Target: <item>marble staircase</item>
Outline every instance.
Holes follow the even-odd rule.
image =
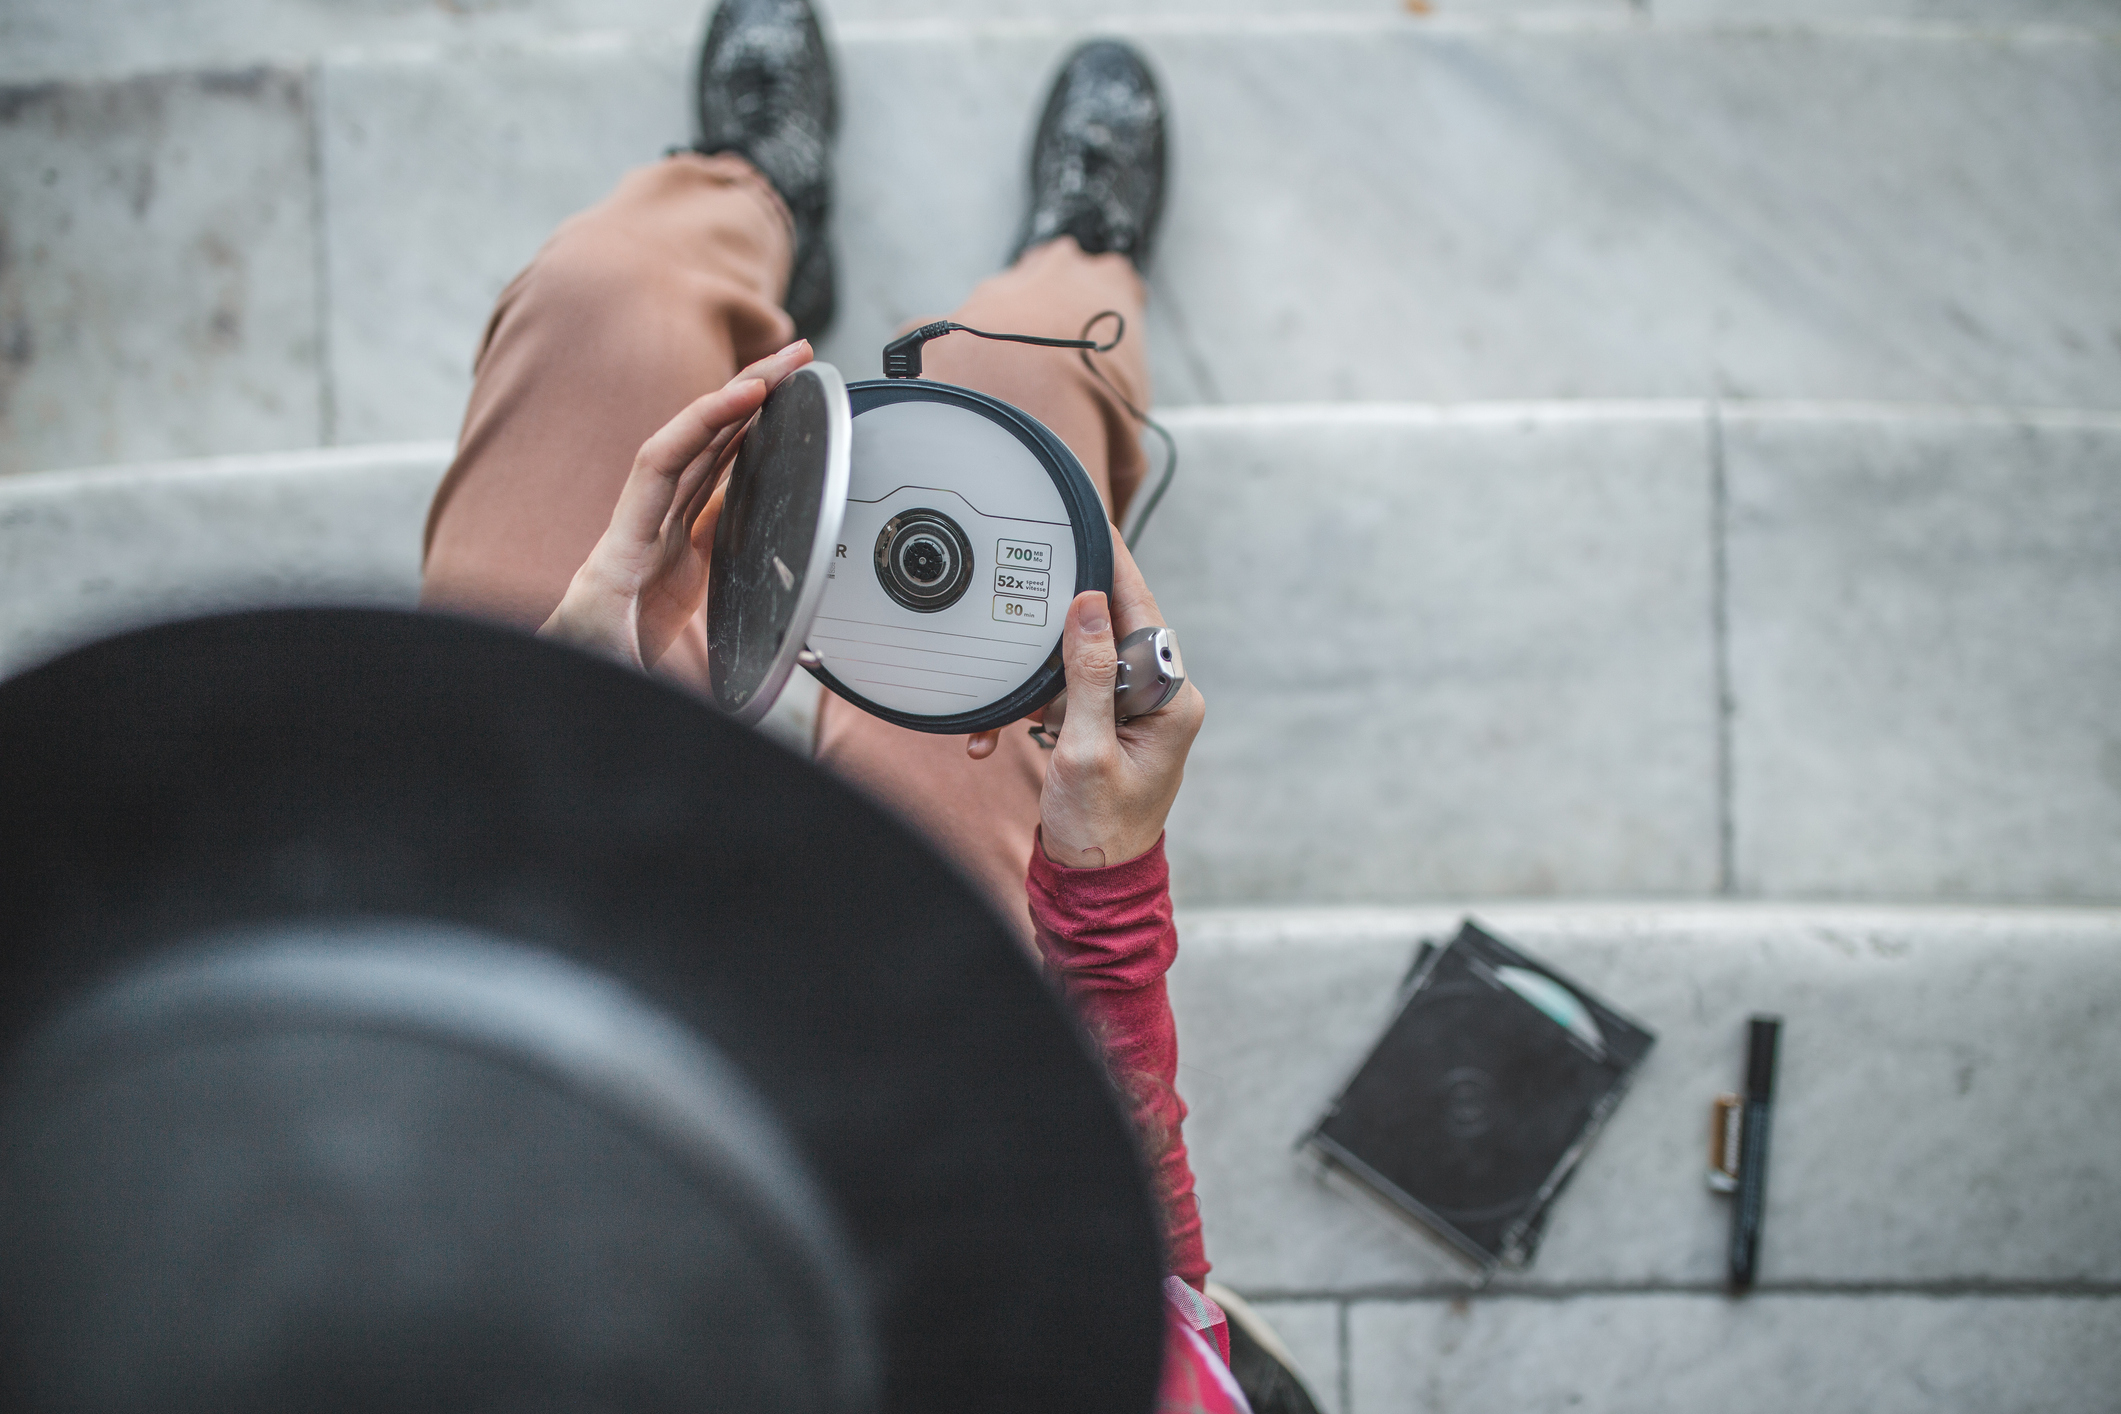
[[[1329,1403],[1348,1414],[1482,1414],[1529,1410],[1762,1411],[2096,1410],[2112,1407],[2120,1252],[2109,1180],[2121,1148],[2081,1119],[2121,1102],[2117,910],[1497,902],[1450,907],[1186,911],[1172,989],[1205,1225],[1219,1277],[1261,1304]],[[1472,1295],[1450,1259],[1311,1177],[1290,1152],[1379,1034],[1419,939],[1448,940],[1466,914],[1628,1009],[1660,1037],[1628,1095],[1560,1200],[1534,1263]],[[1741,1083],[1743,1018],[1758,1009],[1785,1016],[1765,1258],[1759,1288],[1741,1301],[1721,1293],[1729,1205],[1703,1182],[1708,1098]]]
[[[1210,1247],[1224,1280],[1264,1302],[1335,1414],[1542,1409],[2108,1409],[2121,1371],[2121,1211],[2111,1198],[2121,982],[2121,259],[2121,7],[2112,0],[1037,0],[843,0],[833,8],[847,109],[837,230],[844,312],[822,353],[859,376],[900,321],[948,309],[1006,250],[1039,86],[1077,36],[1118,31],[1151,53],[1175,110],[1175,187],[1145,337],[1183,468],[1141,554],[1212,706],[1170,834],[1186,947],[1174,980]],[[695,5],[669,0],[7,0],[0,33],[0,675],[112,628],[255,602],[413,602],[424,503],[446,460],[487,305],[555,223],[682,134]],[[1533,1269],[1470,1294],[1449,1265],[1306,1179],[1288,1149],[1377,1030],[1414,944],[1472,912],[1657,1028],[1661,1045],[1563,1201]],[[1756,1296],[1717,1294],[1719,1207],[1699,1181],[1707,1096],[1736,1082],[1745,1013],[1780,1008],[1791,1024],[1767,1261]],[[807,702],[791,693],[773,730],[800,741]]]

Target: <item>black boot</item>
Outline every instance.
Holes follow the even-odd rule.
[[[1028,248],[1065,235],[1074,237],[1086,253],[1123,252],[1139,270],[1145,267],[1163,202],[1166,150],[1162,104],[1155,80],[1143,58],[1131,47],[1115,40],[1092,40],[1069,56],[1054,84],[1034,142],[1031,163],[1031,202],[1011,260]]]
[[[1229,1369],[1255,1414],[1320,1414],[1320,1409],[1285,1345],[1264,1319],[1243,1298],[1211,1281],[1207,1293],[1223,1310],[1227,1318],[1230,1347]]]
[[[701,52],[697,76],[697,150],[704,153],[733,152],[745,158],[766,177],[792,211],[795,235],[794,265],[784,305],[801,337],[814,338],[831,323],[835,305],[835,277],[826,230],[831,198],[831,147],[838,119],[834,75],[818,19],[807,0],[722,0],[710,22]]]

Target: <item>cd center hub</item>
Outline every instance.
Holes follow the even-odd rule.
[[[927,508],[915,508],[901,512],[885,522],[875,542],[874,561],[879,582],[895,602],[916,612],[931,613],[946,609],[963,597],[971,583],[973,556],[970,543],[958,524],[942,512]]]

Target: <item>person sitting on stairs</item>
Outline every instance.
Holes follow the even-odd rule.
[[[698,66],[695,142],[625,176],[607,199],[567,220],[501,295],[485,331],[456,456],[435,495],[425,533],[422,603],[536,628],[707,694],[706,569],[720,499],[704,494],[772,387],[805,362],[834,313],[837,286],[828,235],[838,101],[829,51],[808,0],[724,0],[710,19]],[[1175,1413],[1244,1407],[1228,1368],[1233,1357],[1264,1414],[1316,1414],[1280,1343],[1240,1301],[1235,1328],[1203,1291],[1208,1270],[1176,1089],[1176,1037],[1162,977],[1177,953],[1161,834],[1206,705],[1190,682],[1165,710],[1116,726],[1110,708],[1117,639],[1161,614],[1116,531],[1114,594],[1080,594],[1068,608],[1062,651],[1077,701],[1050,753],[1021,731],[949,738],[907,730],[824,695],[814,758],[899,813],[972,878],[1075,1002],[1131,1108],[1165,1212],[1170,1304],[1162,1407]],[[1093,40],[1068,56],[1050,92],[1031,155],[1031,197],[1006,269],[979,284],[950,318],[977,327],[1071,339],[1100,311],[1119,311],[1130,332],[1143,329],[1146,266],[1163,204],[1166,162],[1162,99],[1146,61],[1126,44]],[[1070,353],[961,339],[926,349],[927,376],[995,396],[1038,417],[1078,456],[1115,523],[1123,520],[1145,477],[1133,416],[1151,397],[1144,344],[1137,333],[1102,358],[1100,379]]]

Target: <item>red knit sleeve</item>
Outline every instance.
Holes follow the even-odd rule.
[[[1105,1051],[1109,1070],[1127,1098],[1165,1212],[1167,1257],[1172,1273],[1198,1288],[1207,1274],[1197,1202],[1182,1133],[1186,1109],[1175,1089],[1177,1043],[1164,978],[1178,951],[1162,839],[1138,859],[1102,869],[1068,869],[1051,862],[1035,842],[1026,881],[1036,937],[1046,964]]]

